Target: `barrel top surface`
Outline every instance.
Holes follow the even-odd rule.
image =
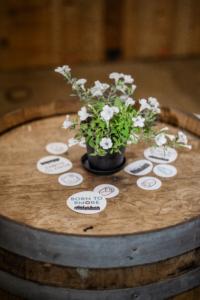
[[[177,167],[178,173],[176,177],[168,179],[162,179],[162,188],[156,191],[147,191],[139,189],[136,184],[138,177],[132,176],[122,171],[109,176],[98,176],[87,172],[81,165],[80,159],[86,150],[78,146],[69,149],[68,153],[63,156],[71,160],[73,164],[72,171],[83,174],[84,180],[80,186],[70,187],[61,186],[58,182],[58,175],[47,175],[39,172],[36,167],[37,161],[44,156],[49,155],[44,148],[49,142],[66,142],[68,138],[74,136],[72,132],[61,129],[61,125],[64,119],[64,115],[60,115],[32,121],[12,129],[0,136],[1,161],[0,168],[0,215],[20,223],[39,229],[65,234],[103,236],[133,234],[149,231],[155,231],[182,223],[200,216],[200,142],[198,137],[190,134],[189,141],[193,146],[193,150],[178,149],[178,159],[172,164]],[[108,200],[106,209],[100,213],[92,215],[79,214],[70,210],[66,205],[66,199],[73,194],[85,190],[93,190],[96,185],[107,183],[117,186],[120,191],[118,196]],[[143,152],[147,145],[136,145],[128,147],[126,152],[127,162],[144,158]],[[177,128],[167,125],[172,131],[176,132]],[[87,231],[83,229],[93,228]]]

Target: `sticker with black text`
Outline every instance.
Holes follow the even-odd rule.
[[[47,174],[58,174],[63,173],[71,169],[72,168],[72,164],[71,161],[63,157],[57,156],[53,156],[47,156],[40,159],[37,163],[37,169],[41,172]]]
[[[163,164],[168,163],[170,163],[176,160],[177,156],[177,151],[174,149],[170,147],[151,147],[146,149],[145,148],[144,154],[145,158],[155,163]]]
[[[93,214],[98,213],[104,210],[107,204],[106,198],[102,196],[98,193],[96,193],[92,191],[84,191],[82,192],[81,192],[74,194],[67,199],[67,206],[72,210],[78,213],[85,214]]]
[[[137,176],[142,176],[147,174],[151,172],[153,168],[153,166],[152,162],[142,159],[144,160],[138,160],[131,163],[125,167],[124,171],[128,173],[129,174]]]

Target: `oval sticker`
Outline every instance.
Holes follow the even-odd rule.
[[[47,156],[40,159],[37,163],[37,169],[41,172],[47,174],[58,174],[63,173],[67,171],[72,168],[72,164],[71,161],[63,157],[57,156],[53,156]]]

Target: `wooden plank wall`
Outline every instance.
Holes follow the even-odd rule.
[[[55,65],[66,63],[96,63],[109,60],[128,60],[144,58],[170,58],[176,56],[192,56],[200,54],[200,0],[195,0],[2,0],[0,4],[0,68],[5,70],[32,67]]]

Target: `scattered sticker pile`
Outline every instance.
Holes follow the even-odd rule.
[[[71,196],[67,199],[67,204],[70,209],[78,213],[87,214],[93,214],[98,213],[104,210],[107,204],[107,202],[105,198],[98,193],[96,193],[92,191],[83,191],[85,192],[80,192],[75,194]]]
[[[81,184],[83,182],[83,178],[81,174],[73,172],[69,172],[69,173],[62,174],[58,179],[58,181],[61,185],[68,186],[75,186]]]
[[[40,172],[47,174],[58,174],[63,173],[67,171],[72,168],[72,162],[67,159],[59,156],[55,156],[51,155],[53,156],[46,156],[40,159],[37,164],[37,167]]]
[[[144,150],[144,155],[145,159],[134,161],[125,167],[124,170],[128,174],[136,176],[143,176],[149,174],[153,170],[154,174],[160,177],[167,178],[174,177],[177,173],[177,168],[169,164],[177,159],[177,151],[170,147],[151,147]],[[150,176],[151,177],[142,177],[137,180],[137,185],[141,188],[147,190],[156,190],[160,188],[162,184],[158,178]],[[153,163],[159,164],[153,167]]]
[[[48,151],[50,154],[59,155],[66,153],[68,149],[68,146],[66,144],[59,142],[53,142],[55,143],[51,143],[46,146],[47,153]]]
[[[177,153],[175,149],[168,147],[157,147],[159,148],[151,147],[144,150],[144,155],[145,159],[134,161],[125,167],[124,170],[128,174],[136,176],[142,176],[137,181],[137,186],[144,190],[156,190],[161,187],[162,183],[158,178],[151,176],[144,176],[153,171],[156,176],[168,178],[175,176],[177,173],[177,169],[168,163],[175,161],[177,157]],[[81,174],[74,172],[68,172],[72,167],[72,162],[66,158],[58,155],[66,153],[68,149],[68,145],[58,142],[56,143],[50,143],[46,146],[46,150],[52,155],[46,156],[40,159],[37,163],[37,169],[41,172],[47,174],[63,174],[58,177],[58,181],[61,185],[69,187],[79,185],[83,182],[83,177]],[[87,191],[76,193],[69,197],[66,202],[68,207],[75,212],[85,214],[93,214],[98,213],[104,210],[107,204],[107,199],[115,197],[119,194],[119,190],[116,186],[109,184],[102,184],[95,187],[93,191]],[[85,144],[83,141],[81,146],[85,148]],[[153,163],[159,164],[153,167]]]
[[[106,198],[111,198],[115,197],[119,194],[119,190],[116,186],[109,184],[102,184],[100,185],[99,185],[95,187],[94,192],[98,193],[102,196]]]

